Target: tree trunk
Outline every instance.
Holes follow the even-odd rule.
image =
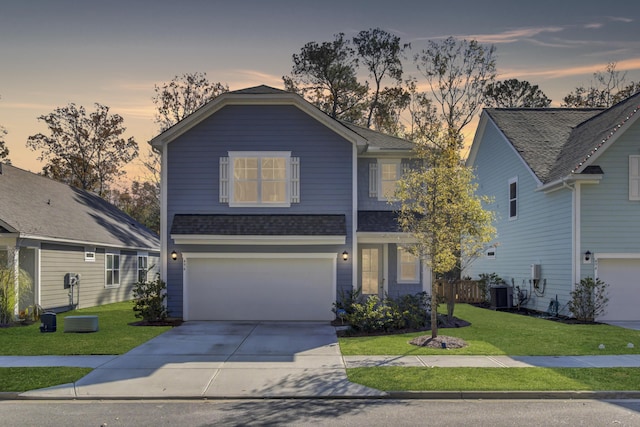
[[[432,338],[437,338],[438,334],[437,309],[438,307],[437,284],[436,275],[432,270],[431,277],[431,324]]]

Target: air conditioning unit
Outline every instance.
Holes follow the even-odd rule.
[[[86,315],[82,316],[68,316],[64,318],[64,332],[94,332],[98,331],[98,317],[95,315]]]

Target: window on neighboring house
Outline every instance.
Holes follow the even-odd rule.
[[[518,197],[518,181],[516,177],[509,180],[509,219],[517,219],[518,211],[518,205],[517,201]]]
[[[370,163],[370,170],[369,193],[369,197],[376,197],[381,201],[394,200],[397,182],[401,177],[404,168],[409,166],[402,164],[400,159],[378,159],[377,162]]]
[[[105,265],[106,263],[106,287],[116,287],[120,285],[120,255],[117,253],[107,253],[105,258],[106,258]]]
[[[138,274],[138,281],[141,282],[146,282],[147,280],[148,266],[148,254],[146,253],[138,253],[137,259],[138,259],[137,263],[138,267],[137,266]]]
[[[635,201],[640,200],[640,155],[629,155],[629,200]]]
[[[229,152],[229,158],[220,158],[220,201],[231,206],[259,206],[288,207],[292,203],[299,202],[299,159],[291,157],[289,152]]]
[[[420,263],[418,258],[410,252],[405,249],[398,247],[397,255],[398,259],[398,283],[417,283],[420,279]]]

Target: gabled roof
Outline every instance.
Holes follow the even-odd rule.
[[[361,151],[372,149],[380,151],[410,151],[413,147],[413,143],[409,141],[335,119],[326,114],[297,94],[268,86],[258,86],[224,93],[209,102],[184,119],[151,140],[150,144],[155,147],[160,148],[165,144],[169,143],[222,108],[227,105],[292,105],[296,106],[346,139],[358,145]]]
[[[124,248],[159,251],[160,245],[158,236],[126,214],[96,195],[33,173],[5,164],[1,164],[0,183],[0,232],[18,233],[20,237],[61,242]]]
[[[485,114],[492,120],[533,172],[542,184],[548,184],[576,174],[593,174],[596,169],[590,168],[595,160],[617,137],[622,129],[638,118],[636,113],[640,107],[640,92],[607,109],[599,108],[574,109],[564,108],[529,109],[525,108],[493,108],[484,110]]]

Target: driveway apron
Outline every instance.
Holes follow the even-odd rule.
[[[334,328],[325,323],[289,322],[194,322],[185,323],[100,366],[75,383],[24,393],[33,397],[112,398],[226,398],[295,397],[366,397],[383,396],[382,392],[349,382],[346,377],[345,364],[340,352]]]

